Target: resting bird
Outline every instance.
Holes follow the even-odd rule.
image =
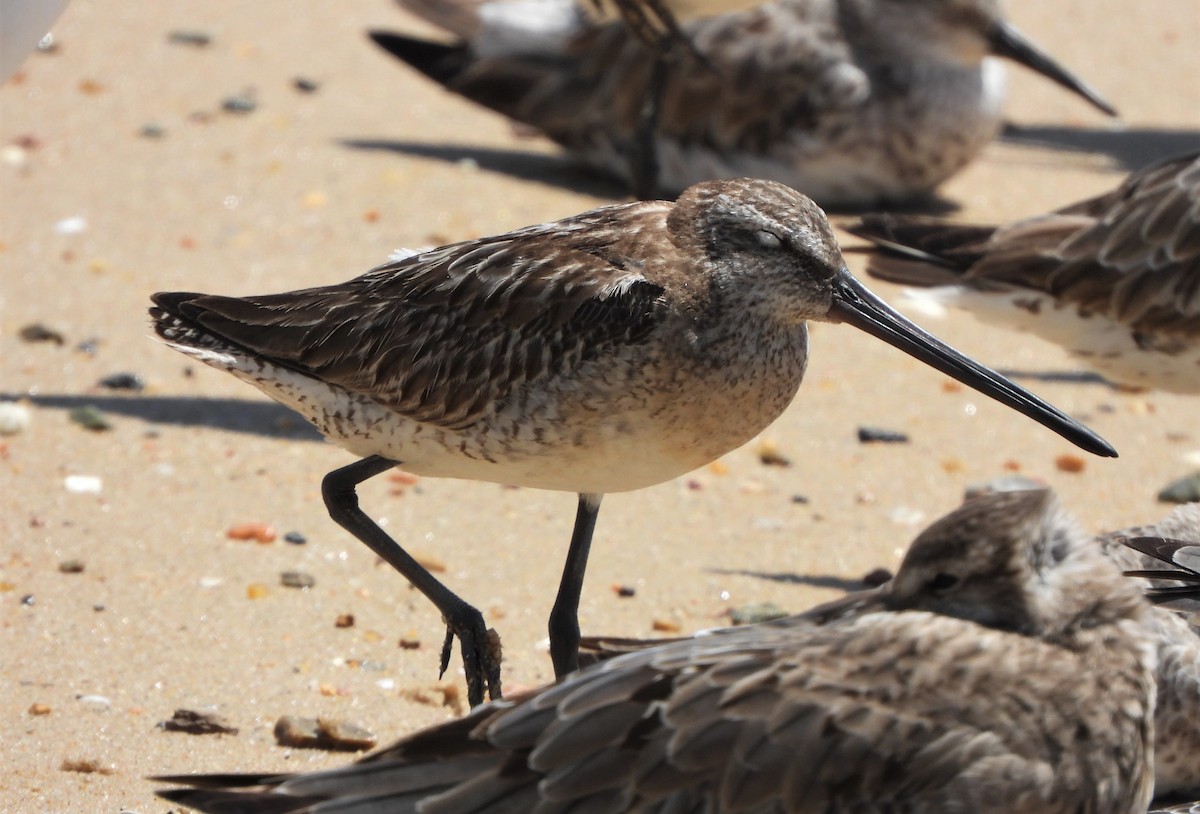
[[[1200,156],[1198,152],[1163,161],[1133,173],[1114,191],[1005,226],[966,225],[921,218],[885,215],[867,217],[848,231],[873,242],[878,247],[867,268],[870,275],[920,289],[911,295],[967,310],[984,321],[1027,331],[1063,347],[1085,365],[1119,385],[1189,394],[1200,393]]]
[[[517,700],[486,704],[460,720],[427,729],[345,768],[313,773],[162,777],[160,781],[191,786],[160,792],[165,799],[205,811],[465,814],[469,812],[740,812],[744,814],[926,811],[1141,814],[1151,798],[1155,655],[1139,631],[1150,605],[1061,510],[1049,491],[999,493],[973,500],[928,528],[914,542],[894,580],[867,606],[820,621],[799,617],[668,643],[612,658]]]
[[[682,23],[680,30],[692,48],[669,48],[646,42],[645,34],[624,24],[593,21],[573,0],[401,0],[401,5],[458,38],[445,45],[391,32],[371,32],[376,44],[453,92],[540,131],[586,164],[625,181],[643,198],[657,190],[670,196],[699,181],[742,176],[769,178],[799,189],[825,207],[869,206],[921,197],[971,161],[996,134],[1002,113],[1003,71],[995,57],[1011,58],[1071,90],[1108,114],[1116,113],[1097,93],[1052,60],[1002,17],[997,0],[785,0]]]

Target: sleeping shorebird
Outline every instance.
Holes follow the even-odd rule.
[[[1188,618],[1200,605],[1183,604],[1200,593],[1200,502],[1180,507],[1158,523],[1098,535],[1093,543],[1112,563],[1113,573],[1152,578],[1153,588],[1146,594],[1157,606],[1139,621],[1141,639],[1157,650],[1154,765],[1156,797],[1169,800],[1200,793],[1200,615]],[[768,624],[792,627],[803,624],[822,625],[859,614],[877,605],[889,589],[886,585],[872,590],[862,590],[823,604],[804,613]],[[667,640],[593,636],[582,639],[580,653],[593,663],[631,652],[663,645]],[[980,544],[990,532],[980,524],[959,523],[960,533],[973,544]],[[725,635],[738,627],[704,631],[695,635],[710,636]],[[1163,560],[1182,570],[1162,570]],[[1178,606],[1181,612],[1166,609]]]
[[[674,202],[644,202],[604,207],[563,220],[427,251],[380,267],[345,283],[280,294],[239,298],[189,293],[156,293],[151,311],[157,333],[175,349],[247,381],[301,414],[332,440],[363,459],[326,475],[322,492],[331,517],[409,579],[442,613],[449,627],[441,660],[444,671],[454,635],[461,640],[470,703],[481,703],[485,682],[493,698],[500,692],[499,659],[480,614],[421,567],[357,506],[356,484],[399,464],[419,475],[479,480],[579,493],[578,511],[560,587],[550,618],[550,653],[558,677],[575,668],[579,635],[577,612],[585,567],[602,495],[661,483],[704,465],[753,438],[786,409],[800,385],[807,361],[806,319],[850,323],[1038,421],[1088,451],[1114,457],[1116,452],[1097,435],[1023,389],[950,348],[904,319],[849,275],[825,216],[808,198],[775,182],[741,179],[696,185]]]
[[[1004,77],[997,56],[1019,62],[1078,94],[1109,115],[1116,113],[1098,94],[1043,53],[1002,17],[996,0],[784,0],[684,23],[680,27],[701,59],[681,59],[664,66],[663,53],[624,23],[594,23],[573,0],[401,0],[402,6],[460,38],[449,46],[384,31],[370,34],[378,45],[450,90],[544,133],[579,159],[641,190],[648,186],[672,194],[703,180],[751,175],[792,185],[825,206],[871,206],[923,196],[974,158],[994,136],[1000,124]],[[656,185],[638,176],[652,152]]]
[[[867,269],[873,276],[924,289],[912,295],[968,310],[983,320],[1028,331],[1063,347],[1084,364],[1120,385],[1200,394],[1200,152],[1157,163],[1132,174],[1114,191],[1051,212],[1003,226],[962,225],[922,218],[882,215],[865,218],[849,231],[879,246]]]
[[[875,593],[874,605],[821,623],[799,617],[670,642],[612,658],[516,700],[478,707],[466,718],[424,730],[347,767],[307,774],[183,775],[156,779],[189,786],[160,792],[165,799],[205,811],[274,812],[337,810],[464,814],[468,812],[740,812],[747,814],[853,812],[924,812],[1141,814],[1153,792],[1154,647],[1141,639],[1142,618],[1152,610],[1133,581],[1125,579],[1062,511],[1048,491],[996,493],[970,501],[920,534],[891,583]]]
[[[1180,506],[1159,523],[1110,533],[1099,538],[1107,553],[1131,576],[1150,578],[1152,587],[1146,595],[1159,606],[1151,618],[1151,632],[1158,644],[1158,698],[1156,706],[1155,781],[1156,795],[1200,795],[1200,502]]]

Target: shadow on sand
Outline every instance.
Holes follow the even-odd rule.
[[[273,402],[232,399],[161,396],[125,396],[98,394],[70,395],[41,395],[26,397],[16,394],[0,394],[0,401],[24,398],[37,407],[71,411],[79,407],[92,406],[112,415],[136,418],[153,424],[220,429],[269,437],[308,441],[323,441],[321,434],[292,410]]]

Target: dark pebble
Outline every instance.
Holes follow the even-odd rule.
[[[616,589],[616,593],[618,597],[629,598],[636,596],[636,590],[633,586],[627,585],[619,585]]]
[[[1171,503],[1186,503],[1200,501],[1200,471],[1177,480],[1169,484],[1158,493],[1157,497],[1159,501]]]
[[[24,606],[33,606],[35,603],[35,598],[33,594],[28,594],[21,597],[20,603]]]
[[[31,343],[40,342],[52,342],[61,347],[65,342],[65,337],[60,332],[41,323],[33,323],[23,326],[19,331],[19,336],[21,340]]]
[[[157,723],[158,727],[167,731],[180,732],[197,735],[218,734],[238,734],[238,728],[229,726],[224,719],[214,714],[185,709],[175,709],[171,718]]]
[[[70,559],[59,562],[58,569],[61,573],[68,574],[73,574],[82,573],[85,569],[85,565],[83,561],[76,559]]]
[[[166,133],[165,129],[161,126],[153,123],[147,123],[142,126],[138,132],[141,137],[151,139],[160,139],[165,137]]]
[[[175,30],[168,33],[167,38],[168,42],[178,45],[185,45],[193,47],[201,48],[209,46],[212,42],[212,36],[206,32],[191,30]]]
[[[75,350],[86,355],[94,357],[98,353],[100,340],[96,338],[89,338],[76,345]]]
[[[308,589],[315,586],[315,578],[311,575],[304,572],[292,571],[286,571],[281,573],[281,584],[285,587],[304,589]]]
[[[99,382],[99,386],[110,389],[135,391],[139,392],[143,390],[145,386],[144,380],[137,373],[123,372],[118,372],[102,378]]]
[[[347,613],[337,615],[335,622],[335,627],[340,628],[347,628],[355,626],[355,618],[353,614]]]
[[[70,411],[69,416],[70,420],[78,424],[86,429],[99,432],[111,429],[112,425],[103,411],[91,405],[84,405]]]
[[[868,427],[858,427],[857,436],[860,443],[908,443],[910,439],[906,434],[900,432],[878,428]]]
[[[92,606],[93,611],[98,613],[106,611],[106,605],[97,603]]]
[[[256,109],[258,105],[257,101],[252,94],[248,93],[226,97],[221,104],[222,109],[227,112],[240,114],[244,114],[252,112]]]
[[[283,746],[306,748],[316,748],[337,751],[359,751],[372,748],[377,743],[376,738],[370,731],[351,723],[331,719],[321,718],[316,719],[285,715],[278,719],[273,730],[278,743]]]
[[[869,588],[877,587],[891,581],[893,575],[888,569],[880,567],[872,570],[862,577],[862,583]]]
[[[791,498],[791,503],[801,505],[807,505],[810,501],[808,497],[804,495],[800,494],[794,494]]]
[[[320,86],[317,81],[304,77],[295,77],[292,83],[294,89],[302,93],[312,93],[318,90]]]
[[[291,531],[286,533],[283,537],[284,541],[296,545],[303,545],[307,543],[307,538],[301,533],[297,531]]]

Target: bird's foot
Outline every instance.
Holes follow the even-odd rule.
[[[482,616],[476,611],[467,624],[456,624],[448,619],[446,634],[441,652],[439,678],[443,676],[449,665],[454,639],[460,639],[467,688],[468,702],[472,708],[483,703],[485,687],[488,700],[495,700],[502,697],[500,666],[502,658],[502,649],[499,634],[493,629],[485,627]]]

